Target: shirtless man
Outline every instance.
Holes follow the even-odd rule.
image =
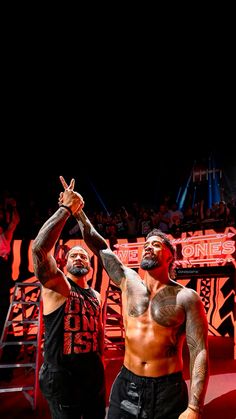
[[[123,365],[112,386],[108,414],[108,419],[134,418],[159,419],[197,419],[201,417],[208,380],[208,325],[203,305],[199,296],[196,292],[183,286],[171,279],[170,273],[173,267],[175,251],[167,236],[159,230],[154,230],[147,236],[142,253],[141,267],[145,272],[144,280],[133,270],[125,266],[111,250],[105,240],[96,231],[82,210],[75,214],[85,241],[90,248],[101,260],[105,269],[112,280],[122,291],[122,300],[125,331],[125,352]],[[187,387],[182,375],[183,363],[182,350],[185,337],[187,342],[190,356],[190,390],[188,398]],[[65,180],[61,177],[62,185],[67,188]],[[63,204],[63,192],[60,199]]]

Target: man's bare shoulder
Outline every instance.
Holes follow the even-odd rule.
[[[192,304],[201,303],[201,299],[199,295],[195,290],[191,288],[186,288],[188,287],[181,285],[183,284],[178,284],[179,288],[178,297],[178,303],[190,306]]]

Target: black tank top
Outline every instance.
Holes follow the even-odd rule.
[[[85,289],[80,287],[68,278],[67,278],[71,285],[71,289],[70,294],[65,303],[52,313],[43,316],[45,328],[44,361],[53,365],[68,365],[68,361],[75,359],[78,354],[98,352],[98,328],[101,308],[95,293],[91,288]]]

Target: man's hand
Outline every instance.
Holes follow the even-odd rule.
[[[59,198],[59,206],[63,205],[71,209],[73,215],[81,211],[84,206],[84,201],[81,195],[78,193],[74,191],[75,181],[74,179],[71,179],[70,184],[68,185],[65,180],[62,176],[60,176],[60,180],[64,189],[64,192],[61,192]]]
[[[179,417],[179,419],[200,419],[201,417],[200,413],[194,411],[188,407],[184,412],[183,411]]]

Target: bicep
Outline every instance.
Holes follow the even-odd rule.
[[[122,281],[125,277],[125,268],[123,264],[120,260],[112,250],[108,248],[100,251],[100,255],[104,268],[106,271],[109,277],[114,281],[116,285],[120,286]]]
[[[64,274],[57,266],[55,258],[50,254],[43,254],[43,252],[39,254],[37,253],[33,253],[34,271],[35,275],[37,278],[45,287],[64,295],[67,294],[69,288],[69,284]]]
[[[57,271],[57,264],[55,259],[51,254],[46,252],[42,249],[40,249],[40,251],[35,252],[34,250],[33,253],[33,258],[34,272],[36,276],[39,280],[43,280],[53,275],[56,275]]]
[[[189,303],[186,312],[186,339],[190,350],[201,350],[207,346],[208,326],[207,318],[203,304],[199,296],[194,294],[192,299]]]

